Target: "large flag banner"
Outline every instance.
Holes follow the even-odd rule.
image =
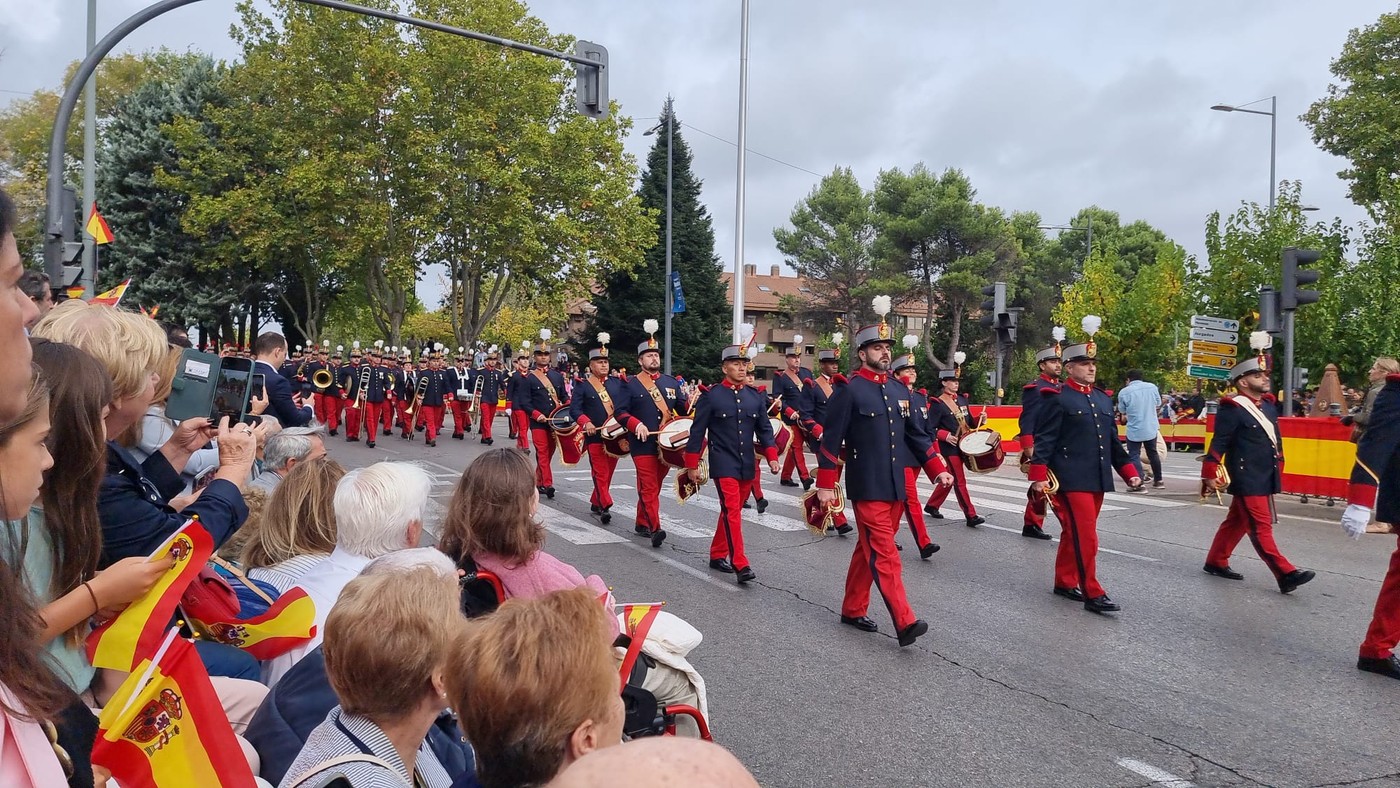
[[[266,660],[283,654],[295,647],[309,641],[316,633],[314,603],[303,589],[293,588],[280,596],[268,610],[252,619],[240,620],[235,616],[222,615],[216,610],[196,610],[185,604],[183,609],[187,619],[206,639],[237,647],[259,660]]]
[[[216,788],[242,788],[255,785],[254,776],[195,648],[172,628],[152,658],[139,664],[100,713],[98,734],[92,750],[92,764],[105,767],[123,788],[164,788],[168,786],[194,786]]]
[[[146,595],[135,601],[114,618],[93,631],[87,639],[88,657],[95,667],[131,672],[143,659],[149,659],[158,649],[187,585],[194,580],[213,552],[213,539],[197,520],[191,519],[152,554],[152,559],[169,554],[175,558],[174,564]]]
[[[90,303],[115,307],[120,303],[132,279],[128,278],[115,287],[109,290],[95,296],[90,301]]]
[[[112,242],[113,235],[109,225],[98,210],[95,201],[92,206],[91,214],[85,229],[94,239],[98,246]]]

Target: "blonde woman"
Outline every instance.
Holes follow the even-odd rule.
[[[1342,425],[1354,427],[1351,437],[1352,442],[1357,442],[1368,427],[1370,422],[1376,396],[1385,385],[1387,375],[1400,373],[1400,363],[1395,358],[1382,356],[1377,358],[1368,372],[1369,387],[1366,391],[1360,411],[1355,414],[1349,414],[1341,419]]]
[[[334,459],[324,456],[317,459],[295,463],[268,500],[260,522],[249,534],[240,554],[240,563],[251,579],[269,583],[283,593],[296,584],[306,571],[329,556],[335,546],[337,530],[333,502],[336,487],[346,470]]]

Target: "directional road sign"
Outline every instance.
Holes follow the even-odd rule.
[[[1191,326],[1194,328],[1202,328],[1215,329],[1225,331],[1236,332],[1240,329],[1240,324],[1238,320],[1202,315],[1194,315],[1191,320]]]
[[[1190,365],[1188,368],[1188,376],[1223,381],[1229,380],[1229,370],[1227,369],[1214,367]]]
[[[1208,328],[1194,327],[1190,329],[1189,339],[1194,340],[1199,340],[1223,343],[1227,344],[1234,345],[1238,342],[1238,336],[1237,332]]]
[[[1195,366],[1201,366],[1214,367],[1228,369],[1234,366],[1237,361],[1231,356],[1222,356],[1210,354],[1194,353],[1189,354],[1189,364]]]
[[[1222,356],[1233,356],[1236,351],[1236,345],[1199,340],[1192,340],[1189,344],[1189,350],[1193,353],[1204,353]]]

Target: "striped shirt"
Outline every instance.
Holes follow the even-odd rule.
[[[327,719],[312,731],[301,751],[286,773],[279,788],[318,788],[342,776],[355,788],[450,788],[452,780],[425,742],[418,750],[413,775],[407,768],[390,741],[378,725],[365,717],[343,713],[338,705],[328,714]],[[381,764],[364,761],[351,761],[337,764],[322,770],[317,767],[332,759],[361,754],[373,756],[388,764],[388,770]]]
[[[253,568],[246,572],[249,578],[271,584],[281,593],[286,593],[290,588],[298,583],[307,570],[325,560],[328,554],[327,553],[299,555],[270,566]]]

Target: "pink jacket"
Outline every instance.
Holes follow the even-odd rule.
[[[472,556],[478,568],[491,572],[500,579],[508,597],[535,598],[556,591],[586,586],[594,590],[606,607],[613,636],[619,635],[620,629],[610,591],[602,579],[595,575],[584,578],[578,570],[540,549],[524,563],[516,565],[497,555],[481,553]]]
[[[39,723],[14,717],[0,711],[0,784],[8,788],[43,788],[66,785],[67,781],[53,748]],[[7,706],[15,706],[17,701],[7,688],[0,684],[0,693]]]

